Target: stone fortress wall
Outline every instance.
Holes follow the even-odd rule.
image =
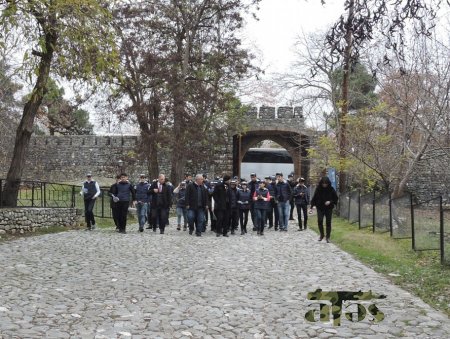
[[[136,136],[42,136],[34,135],[31,140],[28,153],[26,157],[26,168],[23,176],[24,180],[37,180],[53,182],[78,183],[84,179],[86,172],[91,171],[102,185],[108,185],[112,182],[115,175],[121,170],[128,172],[132,178],[136,178],[141,173],[147,173],[147,165],[145,161],[139,160],[139,152],[140,138]],[[449,149],[445,151],[429,151],[417,166],[412,179],[408,187],[423,201],[439,194],[449,195],[450,191]],[[248,125],[250,130],[259,130],[269,129],[290,132],[304,128],[304,119],[301,107],[264,107],[251,107],[246,115]],[[187,171],[206,173],[211,177],[225,172],[232,173],[233,169],[233,141],[230,137],[228,144],[218,145],[213,158],[208,163],[196,164],[188,161]],[[6,130],[1,130],[0,141],[2,148],[0,154],[0,177],[5,179],[14,142],[14,131]],[[169,153],[160,151],[159,165],[162,173],[170,173]],[[119,159],[124,161],[123,167],[119,168]]]

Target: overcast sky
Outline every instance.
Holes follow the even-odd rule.
[[[296,37],[303,32],[307,33],[325,29],[335,22],[344,11],[344,0],[327,0],[325,5],[321,5],[321,0],[262,0],[258,13],[259,21],[249,19],[244,31],[245,38],[249,44],[255,44],[262,53],[263,60],[267,72],[281,72],[288,69],[290,62],[293,58],[292,48]]]

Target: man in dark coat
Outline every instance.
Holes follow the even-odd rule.
[[[112,185],[110,187],[108,194],[110,197],[110,206],[114,223],[116,227],[116,231],[120,230],[119,229],[118,215],[117,211],[118,211],[116,202],[118,201],[117,194],[117,185],[120,180],[120,175],[116,175],[116,182]]]
[[[118,201],[116,202],[118,211],[117,212],[118,216],[119,228],[119,233],[126,233],[126,228],[128,212],[128,209],[130,205],[130,202],[134,202],[136,200],[135,191],[133,185],[129,182],[127,174],[123,173],[120,176],[120,180],[117,185],[117,195]]]
[[[188,219],[189,225],[189,234],[193,234],[195,223],[195,228],[196,236],[201,236],[201,234],[204,230],[205,224],[205,214],[209,208],[209,202],[208,193],[203,183],[204,178],[201,174],[197,174],[194,182],[189,184],[186,189],[185,201],[186,205]]]
[[[338,198],[337,194],[335,190],[331,185],[331,180],[327,177],[322,177],[319,183],[311,200],[311,210],[315,207],[317,208],[317,212],[318,226],[320,234],[319,241],[322,241],[324,237],[323,219],[326,218],[326,235],[325,233],[327,243],[330,241],[331,229],[332,212],[334,207],[338,202]]]
[[[159,224],[160,234],[164,234],[165,227],[168,222],[168,217],[170,208],[172,204],[172,191],[166,183],[164,174],[160,174],[157,181],[153,182],[150,188],[151,193],[152,197],[152,216],[154,220],[154,231],[156,231],[155,225]]]
[[[216,184],[214,190],[213,194],[214,204],[214,211],[217,219],[216,224],[216,236],[218,237],[221,235],[228,238],[228,219],[227,215],[230,207],[228,197],[227,191],[229,182],[231,178],[229,175],[224,175],[222,181]]]
[[[238,196],[237,181],[234,179],[230,181],[230,186],[227,192],[228,196],[229,206],[230,206],[229,211],[229,222],[228,222],[231,232],[232,235],[234,235],[236,230],[237,230],[239,223],[239,213]]]

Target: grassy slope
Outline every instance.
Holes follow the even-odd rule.
[[[357,224],[351,224],[346,220],[334,217],[331,238],[332,242],[378,272],[386,275],[394,283],[416,295],[426,302],[450,316],[450,268],[441,266],[440,262],[439,251],[415,252],[411,249],[411,239],[397,240],[389,237],[389,233],[379,234],[373,234],[371,228],[359,230]],[[312,216],[310,224],[312,229],[318,233],[316,217]],[[396,277],[388,276],[390,272],[401,276]]]

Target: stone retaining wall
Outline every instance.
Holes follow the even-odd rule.
[[[82,216],[82,211],[77,209],[69,208],[5,208],[0,210],[0,234],[11,233],[22,233],[35,231],[36,229],[54,226],[60,226],[69,227],[78,225],[80,223]]]

